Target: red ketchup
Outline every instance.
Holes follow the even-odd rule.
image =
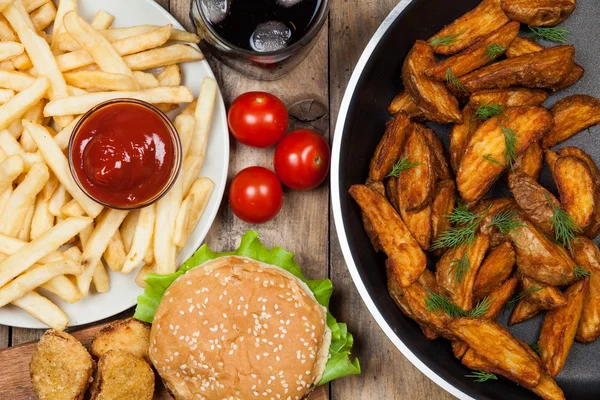
[[[156,197],[170,182],[175,163],[176,144],[171,134],[170,127],[156,111],[142,105],[131,102],[116,102],[99,108],[85,119],[76,132],[71,148],[71,158],[74,170],[80,183],[88,193],[99,202],[118,208],[129,208],[141,205]]]

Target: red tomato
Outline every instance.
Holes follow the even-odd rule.
[[[281,208],[283,203],[283,193],[281,184],[275,173],[265,168],[256,166],[247,168],[239,172],[233,180],[230,188],[229,199],[231,207],[235,215],[242,220],[251,223],[257,224],[266,222],[272,219],[277,215]]]
[[[324,138],[316,132],[305,129],[289,132],[279,143],[276,148],[274,156],[274,167],[277,174],[283,184],[293,189],[300,190],[310,190],[320,185],[326,177],[330,166],[330,150],[328,144]]]
[[[288,127],[288,110],[282,101],[277,97],[271,94],[264,92],[247,92],[236,98],[232,103],[228,113],[228,122],[229,128],[233,136],[240,142],[249,146],[263,148],[275,145],[284,135]]]

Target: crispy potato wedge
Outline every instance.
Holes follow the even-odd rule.
[[[564,292],[568,302],[565,306],[557,308],[547,312],[542,325],[538,342],[540,349],[542,362],[547,372],[554,378],[562,370],[575,337],[582,311],[586,292],[588,287],[588,279],[574,283]]]
[[[499,317],[502,312],[505,305],[511,298],[515,292],[518,282],[517,278],[512,278],[507,280],[499,286],[497,287],[490,293],[488,298],[490,299],[491,303],[483,318],[494,320]]]
[[[591,172],[586,163],[575,157],[569,156],[564,157],[560,157],[556,162],[553,175],[557,185],[563,209],[569,214],[577,226],[584,230],[591,223],[593,215],[595,211],[595,197],[596,189]]]
[[[566,79],[574,66],[574,47],[569,45],[554,47],[538,52],[507,59],[481,68],[457,79],[464,88],[471,93],[485,89],[506,88],[513,86],[523,86],[533,88],[550,88]]]
[[[511,22],[484,36],[463,51],[444,60],[425,70],[425,74],[431,78],[441,81],[445,81],[447,72],[450,69],[455,77],[460,77],[485,65],[491,62],[504,54],[504,50],[491,53],[487,47],[493,44],[501,46],[502,50],[508,48],[511,43],[518,34],[520,25],[518,22]]]
[[[554,242],[541,231],[536,228],[530,221],[523,217],[519,217],[520,226],[510,231],[508,236],[512,242],[517,254],[517,264],[520,270],[538,282],[551,286],[561,286],[574,282],[576,278],[573,272],[576,265],[564,248]]]
[[[484,215],[484,217],[480,224],[479,231],[486,234],[490,237],[490,246],[494,248],[500,245],[509,239],[496,228],[496,227],[492,225],[493,219],[496,214],[502,211],[512,209],[516,209],[516,204],[512,198],[502,197],[503,198],[498,198],[483,200],[479,202],[475,206],[470,209],[470,211],[478,215]]]
[[[595,243],[589,239],[580,237],[574,244],[574,257],[577,263],[592,273],[589,279],[589,287],[585,294],[582,313],[576,335],[576,341],[587,343],[595,341],[600,335],[600,251]]]
[[[366,186],[370,189],[384,196],[386,195],[385,190],[385,186],[383,182],[384,181],[376,181],[372,180],[368,177],[364,185]]]
[[[453,180],[445,180],[438,183],[431,208],[432,242],[436,240],[439,236],[450,228],[451,224],[447,216],[451,214],[455,206],[456,188]]]
[[[425,269],[419,278],[418,281],[425,289],[428,289],[436,293],[438,293],[438,288],[435,273],[428,269]]]
[[[478,353],[498,371],[502,371],[502,375],[528,388],[537,386],[543,373],[539,360],[528,351],[520,341],[512,336],[504,327],[490,320],[471,318],[458,318],[449,324],[451,332],[469,345],[473,351]]]
[[[458,106],[458,100],[452,95],[443,82],[436,81],[426,76],[424,71],[435,64],[434,54],[431,47],[427,45],[424,41],[417,41],[405,59],[402,70],[402,78],[404,85],[406,91],[417,106],[423,113],[426,119],[436,122],[443,123],[461,122],[461,116]]]
[[[543,310],[539,305],[531,303],[527,298],[525,298],[518,301],[511,314],[509,321],[509,325],[517,324],[523,322],[532,318]]]
[[[553,309],[564,306],[567,301],[565,297],[561,291],[555,287],[543,285],[522,273],[519,273],[520,287],[522,291],[531,291],[527,298],[528,301],[534,305],[537,305],[540,309],[547,310]]]
[[[493,290],[509,278],[512,272],[516,259],[516,254],[510,242],[505,242],[489,252],[479,269],[473,287],[473,300],[477,301],[484,297],[489,295]]]
[[[556,163],[556,162],[560,156],[555,152],[549,149],[545,149],[544,154],[546,163],[547,163],[550,170],[553,176],[554,176],[554,170]]]
[[[446,26],[427,41],[434,49],[436,53],[447,55],[454,54],[470,46],[482,36],[486,35],[498,29],[508,23],[509,19],[502,10],[500,4],[500,0],[484,0],[479,5],[450,24]]]
[[[464,342],[460,341],[452,341],[451,344],[453,354],[456,358],[460,360],[465,354],[469,349],[468,345]]]
[[[407,92],[403,91],[394,97],[394,98],[388,107],[388,112],[392,115],[394,115],[401,111],[405,112],[411,119],[418,120],[423,120],[425,117],[423,113],[410,97]]]
[[[408,116],[403,112],[398,112],[392,122],[387,128],[383,136],[376,149],[370,164],[369,174],[369,178],[375,181],[381,181],[389,174],[395,164],[398,160],[411,129],[412,125]]]
[[[545,148],[551,147],[573,136],[579,132],[592,126],[600,123],[600,100],[596,98],[586,95],[574,95],[565,98],[556,103],[551,109],[552,115],[554,119],[554,127],[543,137],[542,144]]]
[[[567,77],[558,83],[550,87],[551,90],[556,92],[557,91],[563,90],[573,85],[577,82],[583,77],[585,73],[585,69],[581,66],[576,63],[573,68]]]
[[[473,135],[461,161],[456,180],[458,189],[463,199],[468,202],[474,202],[482,198],[508,164],[504,154],[506,149],[505,129],[512,129],[516,140],[514,147],[516,157],[524,152],[530,144],[541,138],[552,126],[552,117],[546,109],[539,107],[525,107],[509,108],[504,114],[507,119],[503,122],[496,118],[486,121]],[[497,162],[487,161],[491,158]]]
[[[432,226],[431,222],[432,218],[432,206],[427,206],[419,211],[407,211],[401,197],[399,200],[399,209],[400,215],[406,226],[419,245],[424,250],[428,250],[431,244],[432,232]]]
[[[131,318],[115,321],[104,328],[96,334],[90,347],[90,353],[99,359],[108,352],[112,350],[123,350],[143,359],[149,360],[148,353],[150,334],[150,329],[149,325]]]
[[[382,247],[389,258],[388,262],[402,287],[406,287],[418,279],[426,267],[426,257],[415,239],[414,239],[398,214],[383,196],[362,185],[354,185],[349,189],[350,194],[358,204],[366,217],[370,221]]]
[[[470,98],[470,103],[476,108],[481,105],[491,104],[499,104],[506,108],[524,106],[534,106],[542,104],[546,100],[548,96],[546,91],[539,89],[522,88],[516,87],[517,88],[497,89],[492,89],[479,91],[472,94]]]
[[[449,249],[441,258],[437,264],[436,269],[436,279],[440,293],[439,293],[464,310],[469,311],[473,305],[473,287],[476,276],[489,246],[489,240],[486,234],[478,234],[474,242],[460,246],[455,249]]]
[[[388,278],[387,282],[389,291],[392,298],[404,314],[417,322],[422,327],[426,327],[432,330],[438,335],[448,339],[455,338],[448,328],[450,318],[444,313],[436,313],[427,310],[427,298],[429,294],[426,288],[421,283],[416,282],[406,287],[402,287],[398,281],[396,273],[386,265]]]
[[[399,210],[398,190],[397,189],[398,178],[391,176],[393,177],[386,178],[385,183],[385,193],[391,205],[397,210]]]
[[[398,177],[398,198],[402,208],[408,211],[418,211],[430,205],[434,194],[434,187],[436,180],[436,173],[434,165],[435,157],[423,132],[426,128],[417,124],[413,124],[399,159],[405,159],[415,166],[401,171]]]
[[[505,54],[507,58],[512,58],[544,50],[544,46],[529,38],[516,37],[507,49]]]
[[[444,147],[439,138],[433,130],[426,127],[422,126],[423,129],[421,130],[433,154],[433,161],[437,179],[442,180],[448,180],[453,178],[449,168],[445,150]]]
[[[525,151],[522,155],[518,157],[513,169],[516,172],[520,172],[524,173],[532,178],[537,181],[539,178],[543,165],[543,149],[539,141],[531,144]]]
[[[575,9],[575,0],[502,0],[501,6],[506,15],[512,20],[516,21],[532,26],[554,26],[559,24],[567,19]]]
[[[508,183],[515,200],[528,219],[536,225],[540,230],[549,235],[554,236],[554,230],[551,221],[554,214],[553,206],[560,206],[560,203],[552,193],[547,190],[532,177],[522,172],[516,172],[508,174]]]
[[[483,122],[479,120],[475,120],[474,116],[476,108],[470,102],[462,110],[462,121],[454,124],[450,133],[450,142],[449,146],[450,162],[455,173],[457,173],[463,156],[469,143],[469,141],[473,133],[481,126]]]

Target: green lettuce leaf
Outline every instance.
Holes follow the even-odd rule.
[[[247,257],[269,264],[278,266],[291,273],[307,284],[318,302],[327,309],[333,290],[331,280],[309,280],[304,277],[299,266],[294,261],[294,255],[279,247],[275,247],[269,250],[258,240],[258,233],[254,231],[248,231],[242,238],[240,247],[232,252],[222,253],[214,252],[204,245],[174,273],[169,275],[162,275],[150,274],[146,279],[147,286],[143,294],[138,297],[138,303],[134,317],[139,320],[151,323],[166,290],[177,278],[195,267],[215,258],[233,255]],[[354,338],[348,331],[345,323],[339,323],[328,311],[327,316],[327,324],[332,333],[332,339],[325,371],[319,385],[324,384],[334,379],[350,375],[355,375],[360,373],[359,359],[350,360],[350,356]]]

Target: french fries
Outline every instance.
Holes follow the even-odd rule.
[[[131,244],[128,246],[129,250],[126,256],[124,264],[122,268],[122,273],[129,273],[140,264],[150,245],[153,236],[156,213],[156,205],[152,205],[141,210],[140,209],[139,215]]]
[[[65,79],[69,85],[88,90],[92,89],[100,91],[127,91],[136,90],[140,85],[134,77],[122,74],[99,71],[79,71],[75,72],[69,72],[64,74]]]
[[[203,60],[203,54],[195,48],[184,44],[176,44],[164,47],[126,56],[123,58],[128,67],[134,70],[145,70],[180,63]]]
[[[545,148],[553,146],[571,137],[577,133],[599,123],[600,123],[600,100],[590,96],[584,95],[573,95],[565,98],[556,103],[551,109],[552,115],[554,119],[554,125],[552,129],[544,135],[542,143]]]
[[[59,307],[43,296],[34,291],[33,291],[26,294],[12,303],[22,309],[32,316],[48,326],[58,331],[61,331],[67,328],[69,322],[68,317]]]
[[[34,82],[26,89],[17,94],[5,104],[0,107],[0,129],[7,129],[12,123],[16,121],[21,117],[31,108],[43,98],[49,88],[50,83],[46,77],[42,76],[34,80]]]
[[[574,10],[576,5],[574,0],[502,0],[501,4],[502,9],[509,18],[514,21],[518,21],[529,26],[554,26],[559,24],[568,18]]]

